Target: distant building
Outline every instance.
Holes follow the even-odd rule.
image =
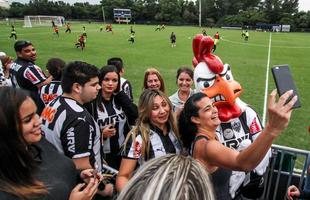
[[[10,8],[10,4],[8,0],[0,0],[0,7],[2,8],[9,9]]]

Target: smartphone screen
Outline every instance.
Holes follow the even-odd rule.
[[[299,99],[299,98],[296,87],[293,80],[290,70],[288,65],[277,65],[273,67],[272,68],[272,72],[275,82],[279,96],[283,95],[286,91],[291,90],[293,90],[293,94],[292,95],[287,101],[287,102],[290,101],[296,94],[298,97],[298,98],[293,107],[293,108],[297,108],[301,107],[301,105]]]

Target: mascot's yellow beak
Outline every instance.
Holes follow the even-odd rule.
[[[216,78],[214,83],[211,87],[205,88],[201,91],[206,94],[207,94],[208,97],[214,100],[214,105],[218,107],[224,106],[222,105],[224,104],[229,104],[230,106],[234,106],[236,98],[239,97],[243,90],[242,89],[241,85],[237,82],[233,80],[228,81],[220,76],[221,75],[216,75]]]

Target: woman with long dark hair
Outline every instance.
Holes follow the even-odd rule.
[[[101,89],[98,94],[96,100],[85,106],[88,110],[94,117],[100,128],[102,132],[103,149],[106,162],[107,160],[108,165],[118,170],[120,165],[121,158],[120,153],[120,148],[124,141],[127,134],[130,130],[130,126],[134,124],[136,119],[138,115],[137,108],[129,98],[124,92],[125,91],[120,91],[120,76],[116,67],[111,65],[101,67],[99,77],[99,82]]]
[[[231,174],[231,170],[246,171],[251,171],[258,165],[268,151],[271,146],[273,141],[288,125],[292,111],[292,107],[297,100],[297,96],[296,96],[286,104],[286,100],[292,95],[292,91],[287,92],[279,98],[279,102],[276,102],[276,91],[273,91],[269,98],[268,109],[269,117],[265,128],[254,142],[241,152],[236,151],[225,146],[219,142],[216,133],[216,129],[220,124],[221,122],[218,117],[218,112],[212,101],[204,93],[199,93],[195,94],[188,99],[180,115],[179,122],[179,127],[181,138],[185,147],[189,149],[192,156],[203,164],[205,168],[211,175],[217,200],[227,200],[231,199],[229,192],[229,179]]]
[[[76,186],[78,178],[74,163],[68,158],[58,153],[54,146],[42,137],[41,130],[41,120],[39,116],[36,112],[37,108],[34,102],[28,93],[22,90],[9,87],[0,87],[0,157],[1,161],[0,168],[0,200],[9,200],[51,199],[64,200],[91,200],[97,190],[98,185],[103,177],[92,178],[93,169],[81,171],[80,178],[88,180],[88,184],[79,184]]]

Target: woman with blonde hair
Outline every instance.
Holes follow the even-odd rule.
[[[163,200],[167,199],[180,200],[215,200],[213,193],[213,188],[208,174],[200,163],[188,156],[186,158],[185,156],[169,154],[161,157],[153,159],[145,163],[135,174],[118,197],[118,200],[128,200],[132,199],[139,200]]]
[[[164,81],[160,73],[157,69],[153,68],[148,68],[145,72],[144,76],[143,87],[142,89],[157,89],[165,93],[165,88]]]
[[[169,153],[180,154],[181,152],[181,146],[179,139],[178,131],[172,110],[172,105],[167,96],[159,90],[145,89],[141,95],[139,101],[138,110],[139,116],[135,126],[127,136],[124,144],[122,156],[123,156],[118,176],[116,182],[116,187],[118,191],[122,190],[131,177],[133,172],[136,168],[137,164],[141,165],[147,160],[165,155]]]

